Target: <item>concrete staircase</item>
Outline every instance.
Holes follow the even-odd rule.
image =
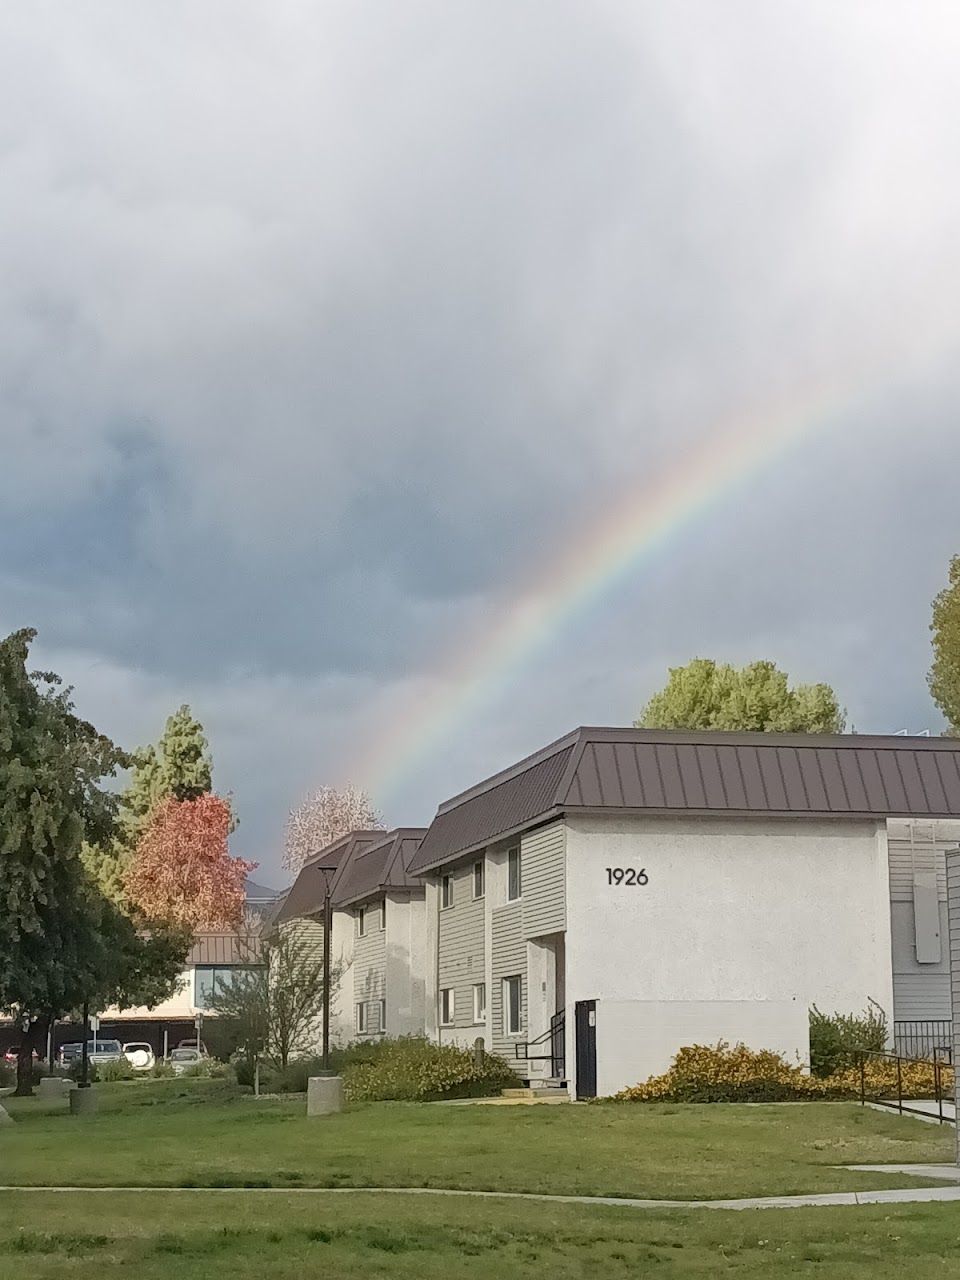
[[[528,1082],[524,1087],[503,1089],[501,1094],[503,1098],[518,1102],[537,1103],[565,1103],[570,1101],[569,1093],[566,1081],[551,1079],[542,1079],[535,1082]]]

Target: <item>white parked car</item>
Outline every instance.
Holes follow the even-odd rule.
[[[204,1056],[195,1048],[178,1048],[172,1050],[169,1057],[169,1062],[175,1075],[182,1075],[187,1069],[197,1066],[204,1061]]]
[[[141,1071],[149,1071],[154,1067],[156,1059],[152,1046],[146,1042],[128,1042],[123,1045],[123,1054],[127,1061],[134,1070]]]

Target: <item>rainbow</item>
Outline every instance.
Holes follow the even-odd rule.
[[[398,789],[426,759],[509,684],[520,668],[574,617],[584,614],[620,580],[642,568],[674,537],[727,500],[764,469],[788,453],[791,448],[835,424],[840,411],[850,412],[850,380],[841,387],[819,388],[817,394],[756,415],[721,424],[708,439],[680,455],[668,470],[649,478],[610,507],[590,529],[579,528],[537,578],[505,598],[487,625],[471,632],[471,641],[450,655],[424,689],[418,688],[408,707],[392,711],[387,722],[398,727],[370,735],[376,746],[356,761],[352,774],[381,803],[395,797]]]

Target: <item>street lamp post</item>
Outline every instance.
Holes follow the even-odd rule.
[[[329,1053],[331,962],[332,907],[331,892],[331,873],[336,870],[336,866],[323,865],[318,868],[324,876],[323,931],[323,983],[322,1042],[322,1067],[324,1074],[328,1074],[330,1069]]]

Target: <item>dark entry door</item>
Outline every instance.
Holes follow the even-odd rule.
[[[596,1000],[578,1001],[575,1006],[576,1072],[576,1090],[578,1099],[597,1097],[596,1024]]]

